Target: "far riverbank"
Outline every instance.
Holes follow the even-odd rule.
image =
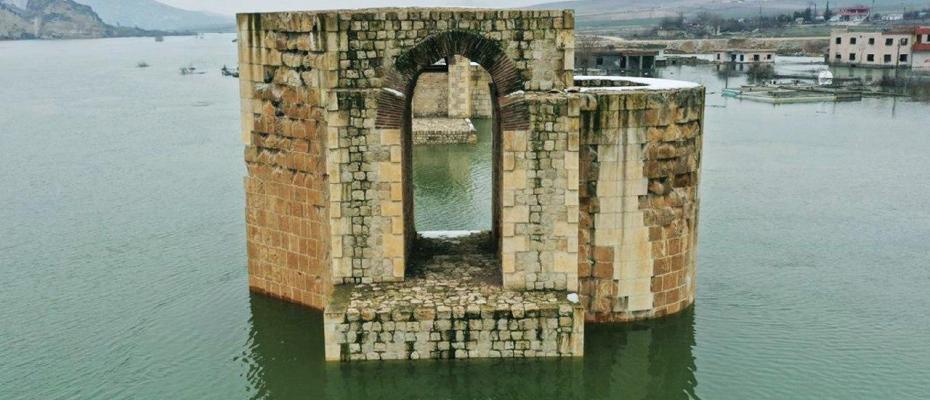
[[[775,49],[779,55],[793,55],[820,56],[826,53],[829,47],[829,37],[824,36],[808,37],[731,38],[699,39],[686,39],[664,40],[657,39],[645,40],[630,40],[618,37],[603,36],[616,45],[622,47],[639,47],[659,45],[664,45],[668,51],[677,53],[700,54],[712,53],[716,51],[731,48],[756,49]]]

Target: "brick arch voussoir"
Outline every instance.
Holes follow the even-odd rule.
[[[379,96],[379,103],[376,126],[382,128],[401,128],[403,121],[403,112],[410,89],[420,70],[433,64],[438,60],[454,55],[459,55],[479,64],[488,72],[497,88],[498,96],[502,97],[523,89],[523,81],[513,62],[505,53],[500,43],[475,32],[462,30],[450,30],[431,35],[396,57],[392,66],[383,71],[383,89]]]

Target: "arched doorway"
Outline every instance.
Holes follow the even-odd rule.
[[[503,112],[501,106],[513,108],[514,104],[505,98],[523,89],[523,82],[513,63],[506,55],[498,42],[472,32],[452,30],[435,34],[426,38],[397,56],[394,60],[394,65],[386,67],[384,87],[380,96],[376,126],[384,128],[397,128],[401,129],[402,161],[403,210],[405,248],[405,260],[409,260],[417,233],[416,229],[413,184],[413,131],[412,126],[414,94],[420,75],[440,60],[461,56],[480,65],[491,76],[492,132],[492,181],[491,244],[495,252],[500,250],[501,242],[501,171],[502,163],[501,150],[504,128],[527,128],[529,119],[525,112]]]

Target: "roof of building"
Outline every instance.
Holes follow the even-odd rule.
[[[590,53],[597,55],[630,55],[637,56],[650,55],[654,56],[658,54],[663,47],[661,49],[651,48],[618,48],[616,47],[609,46],[593,49]]]
[[[778,49],[771,48],[761,49],[739,48],[731,48],[727,49],[719,50],[716,52],[733,52],[754,53],[775,53]]]

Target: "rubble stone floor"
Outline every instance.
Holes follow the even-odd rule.
[[[583,312],[580,307],[568,301],[566,291],[516,291],[504,289],[501,285],[500,263],[490,250],[490,233],[482,232],[458,238],[418,238],[405,282],[364,284],[339,288],[326,312],[329,332],[336,343],[327,343],[328,358],[335,360],[334,351],[344,360],[369,359],[570,356],[581,349],[574,344],[581,343],[583,332]]]
[[[524,292],[504,290],[501,286],[500,263],[484,244],[489,238],[488,233],[484,232],[460,238],[420,238],[414,251],[414,260],[405,281],[400,283],[385,283],[356,286],[351,295],[350,311],[354,309],[410,308],[438,306],[440,312],[466,313],[470,307],[474,313],[482,306],[505,307],[509,309],[515,306],[530,307],[558,308],[559,303],[566,301],[566,291]]]

